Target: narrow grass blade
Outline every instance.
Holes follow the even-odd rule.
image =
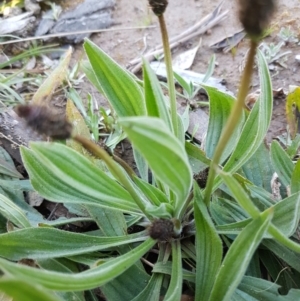
[[[207,81],[212,75],[214,71],[215,66],[215,62],[216,58],[215,54],[213,54],[210,59],[207,70],[202,81],[204,83],[208,82]]]
[[[144,87],[145,99],[147,111],[147,116],[158,117],[161,119],[167,124],[168,128],[172,131],[172,125],[171,121],[170,116],[166,102],[166,98],[162,90],[158,80],[155,74],[149,64],[145,59],[143,62],[143,69]]]
[[[204,301],[208,300],[213,286],[214,284],[216,275],[221,264],[222,256],[222,242],[214,226],[206,206],[205,206],[201,192],[196,182],[194,185],[194,211],[196,230],[196,254],[197,258],[196,263],[196,288],[195,299],[199,301]]]
[[[295,165],[294,169],[292,173],[291,180],[291,192],[292,194],[300,191],[300,161],[299,159]]]
[[[145,289],[137,296],[132,300],[130,301],[157,301],[159,300],[160,292],[163,280],[163,275],[159,274],[153,274]]]
[[[182,267],[181,248],[179,239],[172,242],[172,267],[171,280],[166,294],[164,298],[164,301],[179,301],[181,300],[182,288],[182,279],[183,281]]]
[[[213,301],[217,300],[224,301],[230,300],[235,290],[241,281],[246,271],[250,261],[254,253],[261,241],[270,224],[272,216],[272,211],[266,211],[259,216],[259,217],[255,219],[239,234],[230,247],[226,255],[219,271],[216,277],[215,283],[209,300]]]
[[[79,291],[91,289],[103,285],[121,274],[136,262],[156,244],[156,240],[148,239],[137,247],[125,254],[107,261],[92,269],[89,269],[83,272],[74,274],[66,273],[61,273],[38,269],[10,262],[0,258],[0,267],[2,271],[23,280],[31,279],[31,281],[48,289],[52,289],[58,291]]]

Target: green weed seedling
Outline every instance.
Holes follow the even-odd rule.
[[[286,27],[282,27],[279,32],[278,37],[287,44],[290,43],[298,43],[299,41],[300,40],[296,37],[296,33],[293,30],[292,31],[290,26]]]

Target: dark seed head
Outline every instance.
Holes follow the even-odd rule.
[[[174,232],[174,225],[172,221],[173,220],[163,219],[155,219],[152,223],[148,230],[149,230],[149,234],[151,238],[156,239],[160,241],[170,241],[173,236]]]
[[[259,38],[267,26],[273,13],[275,9],[275,4],[276,0],[239,0],[240,9],[239,14],[239,18],[247,33],[250,37]]]
[[[18,105],[15,110],[19,117],[24,118],[28,126],[40,134],[48,136],[54,139],[65,139],[70,138],[72,130],[72,126],[65,117],[58,114],[45,106],[35,105]]]
[[[152,10],[156,16],[158,16],[162,15],[165,11],[166,8],[168,4],[168,1],[166,0],[149,0],[149,4]]]
[[[209,172],[209,170],[207,167],[206,169],[200,172],[199,173],[194,175],[194,178],[197,182],[200,188],[205,188],[206,186],[207,181]]]

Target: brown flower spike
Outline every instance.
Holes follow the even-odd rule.
[[[250,37],[259,38],[268,24],[271,17],[275,9],[275,4],[276,0],[239,0],[240,9],[239,14],[239,18],[247,33]]]
[[[152,223],[148,230],[151,238],[156,239],[160,241],[170,241],[173,236],[174,232],[174,224],[172,220],[166,219],[155,219]]]
[[[64,116],[57,114],[46,106],[36,105],[18,105],[15,110],[19,117],[24,118],[28,126],[40,134],[48,136],[54,139],[58,139],[60,140],[70,138],[72,130],[72,125],[67,120]]]
[[[152,10],[156,16],[158,16],[162,15],[165,11],[166,8],[168,4],[168,1],[166,0],[149,0],[149,4]]]

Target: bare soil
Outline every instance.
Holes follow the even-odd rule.
[[[120,64],[126,67],[130,60],[140,55],[145,46],[144,39],[146,38],[148,49],[160,44],[161,38],[157,21],[147,5],[148,1],[117,0],[113,15],[115,23],[114,28],[121,28],[152,25],[156,28],[143,29],[119,30],[94,35],[90,38]],[[181,32],[214,10],[218,3],[207,0],[170,0],[165,16],[168,29],[171,37]],[[200,73],[205,73],[210,58],[214,51],[208,46],[234,33],[241,28],[237,15],[238,10],[237,1],[224,0],[223,10],[229,10],[228,18],[202,37],[202,45],[197,54],[191,70]],[[243,63],[247,50],[248,41],[244,39],[235,50],[234,54],[230,53],[216,52],[217,65],[213,76],[224,79],[229,90],[236,94],[240,78],[240,67]],[[281,40],[277,35],[282,27],[288,27],[295,32],[295,37],[300,38],[299,20],[300,16],[300,0],[281,1],[278,4],[278,8],[272,23],[272,32],[265,42],[278,44]],[[281,88],[287,93],[289,85],[299,85],[300,77],[300,65],[296,62],[295,57],[299,52],[299,46],[295,43],[290,43],[282,47],[281,52],[292,51],[287,57],[286,68],[276,66],[277,71],[271,71],[273,86],[274,90]],[[285,108],[285,96],[274,100],[274,109],[272,122],[268,138],[272,139],[286,131]],[[173,52],[174,56],[183,52],[198,44],[200,38],[196,38],[176,48]],[[259,76],[255,73],[251,90],[256,91],[259,87]],[[91,91],[90,85],[82,85],[82,91],[83,95]],[[82,47],[77,45],[75,57],[79,58],[82,54]]]

